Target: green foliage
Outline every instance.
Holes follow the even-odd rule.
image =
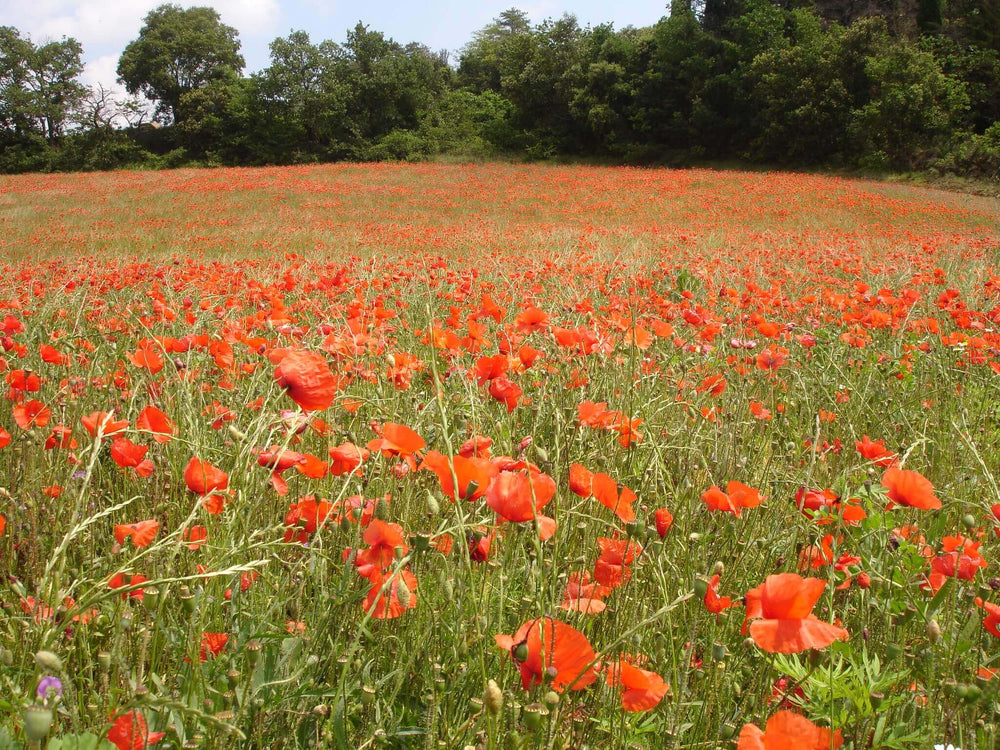
[[[244,65],[236,29],[222,24],[216,11],[207,7],[182,8],[176,5],[164,4],[149,12],[137,39],[127,45],[120,58],[117,70],[120,79],[130,93],[141,93],[152,101],[156,101],[162,113],[177,120],[183,96],[210,83],[235,79]]]

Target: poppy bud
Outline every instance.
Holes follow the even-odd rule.
[[[515,647],[512,653],[513,659],[518,662],[524,662],[528,657],[528,647],[526,642],[522,642]]]
[[[425,500],[427,511],[427,515],[430,517],[437,516],[440,512],[440,506],[435,496],[429,490],[426,494],[426,500]]]
[[[725,568],[723,561],[716,561],[713,567],[712,574],[721,576],[724,572]]]
[[[696,597],[700,599],[704,598],[708,590],[709,585],[707,580],[701,577],[697,577],[694,582],[694,592]]]
[[[935,643],[940,639],[942,632],[940,625],[936,620],[930,620],[926,626],[926,632],[928,639],[931,643]]]
[[[34,657],[37,664],[44,670],[51,672],[62,672],[62,662],[58,655],[50,651],[42,650],[36,653]]]
[[[411,591],[404,580],[400,579],[396,585],[396,593],[400,603],[405,608],[409,608],[412,597]]]
[[[551,666],[546,667],[544,674],[545,681],[550,682],[554,680],[558,675],[558,669],[553,665],[549,665]]]
[[[491,679],[488,682],[483,694],[483,702],[487,710],[493,715],[497,715],[502,710],[503,702],[503,696],[502,692],[495,681]]]
[[[13,654],[11,650],[7,648],[2,648],[4,649],[0,649],[0,664],[7,666],[11,666],[13,663]]]
[[[871,585],[871,580],[870,576],[866,573],[863,572],[858,574],[857,579],[859,587],[863,589],[868,589]]]
[[[544,696],[543,701],[547,706],[552,707],[556,706],[559,702],[560,698],[558,693],[553,690],[549,690]]]
[[[969,530],[973,529],[976,525],[976,521],[975,517],[971,514],[965,514],[961,520],[962,524]]]
[[[48,733],[51,727],[53,716],[53,712],[49,709],[35,705],[25,708],[24,719],[24,725],[25,733],[29,741],[33,743],[40,743]]]

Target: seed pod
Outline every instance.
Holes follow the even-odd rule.
[[[48,733],[51,727],[53,717],[53,713],[50,709],[35,705],[26,708],[24,714],[24,725],[25,733],[29,741],[33,743],[40,743]]]

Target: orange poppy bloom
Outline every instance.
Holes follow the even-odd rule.
[[[729,607],[737,606],[730,597],[718,597],[718,588],[721,578],[718,574],[711,577],[703,601],[707,610],[717,615]]]
[[[574,611],[586,614],[598,614],[604,611],[606,607],[603,598],[611,592],[611,588],[602,585],[591,581],[590,573],[586,571],[576,571],[569,576],[560,608],[567,611]]]
[[[51,418],[51,409],[35,399],[22,404],[19,404],[13,408],[13,415],[15,423],[23,430],[27,430],[37,426],[40,428],[45,427],[49,422]]]
[[[723,493],[720,488],[714,485],[704,492],[701,497],[702,501],[713,511],[722,511],[731,513],[737,517],[741,517],[742,508],[755,508],[766,500],[766,496],[761,496],[758,490],[736,481],[730,481],[727,485],[727,491]]]
[[[107,734],[107,740],[121,750],[141,750],[160,741],[166,735],[162,732],[149,732],[145,718],[140,710],[132,710],[112,718],[112,725]]]
[[[408,570],[404,569],[391,576],[387,577],[380,570],[369,578],[372,585],[362,605],[365,612],[371,612],[374,619],[392,619],[400,616],[408,609],[414,609],[417,605],[417,597],[416,590],[418,585],[416,577]]]
[[[835,732],[815,725],[804,717],[791,711],[781,710],[769,718],[764,731],[752,724],[744,725],[738,739],[737,750],[831,750],[842,747],[843,741],[840,729]]]
[[[142,548],[148,546],[155,538],[160,526],[159,522],[154,520],[145,520],[132,524],[116,525],[114,529],[114,534],[116,541],[119,545],[124,545],[126,539],[131,538],[135,548]]]
[[[797,653],[809,649],[821,649],[827,647],[835,640],[847,640],[848,632],[840,626],[818,620],[811,612],[826,587],[826,581],[814,578],[805,578],[793,573],[769,575],[762,584],[746,593],[746,620],[750,621],[749,632],[758,647],[771,653]]]
[[[217,491],[225,490],[228,486],[228,474],[215,467],[208,462],[196,457],[192,457],[186,467],[184,473],[185,482],[189,490],[200,495],[205,495]]]
[[[887,489],[890,502],[887,509],[900,505],[926,510],[938,509],[942,507],[942,503],[934,494],[933,484],[919,472],[900,469],[893,465],[885,473],[882,479],[882,485]]]
[[[151,433],[154,441],[161,444],[169,442],[177,432],[176,426],[162,410],[152,406],[147,406],[139,414],[136,421],[137,430]]]
[[[609,686],[621,686],[625,689],[622,694],[622,706],[626,711],[633,712],[647,711],[656,707],[669,690],[669,686],[657,673],[640,668],[629,663],[623,659],[608,666],[606,673],[606,681]]]
[[[513,636],[496,634],[495,640],[498,647],[508,652],[517,665],[521,675],[522,685],[525,690],[544,681],[548,669],[553,669],[555,673],[551,680],[552,689],[561,693],[564,689],[581,690],[596,681],[597,673],[593,665],[596,660],[596,654],[585,636],[570,625],[546,616],[524,623]]]
[[[552,500],[556,491],[556,485],[552,478],[533,467],[517,461],[512,467],[497,474],[490,483],[486,495],[486,504],[504,520],[517,523],[538,520],[539,533],[543,540],[548,538],[555,532],[556,524],[554,520],[540,514],[540,510]]]
[[[488,486],[499,470],[488,458],[468,458],[458,455],[449,460],[448,457],[436,451],[429,450],[419,468],[433,471],[438,477],[443,493],[454,501],[458,497],[468,500],[474,500],[485,496]],[[457,480],[458,490],[456,494],[452,476],[452,469]]]
[[[129,424],[128,420],[114,420],[114,413],[100,412],[94,412],[89,415],[81,418],[81,422],[89,434],[93,437],[97,436],[98,428],[100,428],[104,437],[110,437],[122,432],[128,428]]]
[[[274,376],[279,385],[285,389],[294,402],[307,411],[320,411],[328,408],[334,402],[339,385],[338,381],[330,369],[324,356],[316,352],[294,350],[286,353],[275,369]]]

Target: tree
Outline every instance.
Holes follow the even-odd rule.
[[[120,81],[132,95],[140,92],[149,99],[157,102],[159,112],[176,120],[183,95],[212,84],[231,82],[237,78],[245,63],[239,52],[240,44],[237,30],[221,23],[217,11],[207,7],[183,8],[165,3],[148,13],[138,38],[129,43],[120,58],[117,70]]]
[[[76,39],[66,38],[37,46],[12,27],[0,27],[0,128],[9,135],[20,137],[40,134],[51,146],[57,142],[87,94],[87,89],[77,79],[83,68],[81,61],[82,47]]]

